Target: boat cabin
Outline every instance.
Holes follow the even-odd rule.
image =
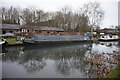
[[[118,35],[102,35],[101,37],[100,35],[100,40],[117,40],[118,39]]]

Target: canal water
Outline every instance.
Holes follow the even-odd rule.
[[[119,51],[120,49],[120,43],[118,42],[103,42],[91,43],[87,43],[85,42],[81,43],[75,42],[77,43],[59,44],[52,44],[54,45],[49,44],[33,45],[15,46],[11,46],[3,47],[2,52],[2,74],[3,78],[87,78],[91,76],[92,77],[96,77],[95,74],[96,72],[94,71],[89,74],[86,72],[88,68],[89,70],[90,68],[90,66],[84,62],[85,57],[89,57],[93,54],[102,54],[103,52],[106,53],[111,53],[114,51]],[[116,66],[116,64],[113,65]]]

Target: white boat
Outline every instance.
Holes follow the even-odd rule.
[[[0,40],[0,45],[6,44],[7,42],[5,40],[1,39]]]
[[[100,36],[100,39],[98,40],[105,41],[110,41],[119,40],[119,39],[118,35],[104,35]]]

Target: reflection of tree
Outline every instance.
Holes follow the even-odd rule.
[[[5,54],[6,55],[2,56],[2,60],[5,61],[9,60],[13,62],[18,60],[19,56],[17,55],[19,55],[20,47],[14,47],[16,48],[12,47],[5,47],[7,48],[3,47],[3,49],[5,53]]]
[[[84,55],[79,56],[81,55],[78,56],[77,54],[76,57],[75,55],[71,61],[71,66],[74,66],[74,69],[78,69],[78,70],[83,72],[85,67],[85,65],[83,61],[84,57]]]
[[[28,73],[38,72],[46,66],[46,62],[44,58],[44,55],[35,55],[35,53],[31,53],[27,52],[29,53],[25,52],[23,53],[25,53],[23,57],[23,54],[21,58],[20,56],[19,62],[18,60],[19,64],[22,64],[25,69]]]
[[[13,62],[17,61],[19,64],[23,65],[24,69],[25,68],[28,73],[39,71],[45,67],[46,65],[45,59],[44,58],[44,54],[43,56],[39,55],[36,55],[35,57],[35,55],[31,53],[27,53],[24,51],[24,47],[19,47],[21,46],[17,47],[8,47],[4,50],[8,50],[7,51],[5,54],[5,56],[3,56],[3,61],[5,61],[9,60]]]
[[[29,61],[22,64],[28,73],[34,72],[38,72],[46,66],[45,60],[40,61],[38,60],[29,60]]]
[[[57,58],[58,58],[55,63],[56,68],[56,72],[61,74],[64,75],[69,75],[71,71],[74,71],[76,69],[80,71],[81,72],[83,72],[85,67],[84,68],[85,65],[83,61],[84,57],[84,53],[86,52],[86,48],[85,51],[83,48],[82,50],[78,49],[79,50],[75,50],[71,52],[69,50],[69,54],[68,52],[64,53],[66,52],[58,54],[57,53]]]
[[[71,68],[69,60],[65,59],[60,59],[62,60],[56,61],[56,71],[60,73],[61,74],[65,75],[69,75],[70,72],[72,68]]]

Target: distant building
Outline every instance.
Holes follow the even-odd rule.
[[[9,24],[1,24],[2,26],[0,28],[1,33],[2,31],[2,35],[0,36],[6,37],[10,37],[8,36],[12,37],[10,36],[15,37],[17,35],[22,35],[27,37],[31,37],[29,36],[35,34],[44,35],[80,35],[85,33],[83,32],[69,32],[63,31],[65,30],[57,27],[42,26],[31,26],[23,25]]]
[[[58,35],[56,34],[66,34],[68,33],[63,31],[65,30],[58,28],[54,27],[42,26],[27,26],[23,25],[9,24],[2,24],[1,28],[0,26],[0,30],[2,33],[2,35],[7,36],[14,36],[14,33],[19,33],[17,34],[22,33],[30,33],[34,34],[38,33],[44,35],[50,34],[50,35],[54,34]]]
[[[118,34],[120,32],[116,29],[104,28],[105,29],[101,29],[99,32],[107,34]]]
[[[64,32],[65,33],[63,29],[58,28],[54,27],[42,26],[28,26],[33,29],[34,29],[34,32],[39,33],[43,34],[41,35],[52,34],[50,35],[54,34],[63,33]]]
[[[2,35],[7,36],[14,36],[15,31],[16,32],[19,32],[20,27],[23,27],[21,25],[9,24],[1,24],[0,29],[0,30],[2,34]]]

